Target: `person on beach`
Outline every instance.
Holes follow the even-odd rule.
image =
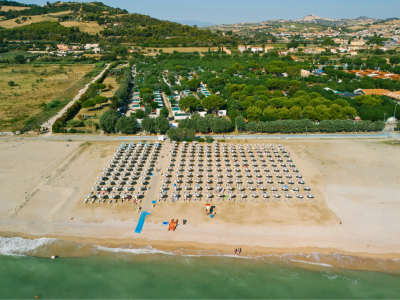
[[[241,248],[238,248],[238,254],[239,256],[241,252]]]
[[[233,254],[234,255],[236,255],[237,251],[237,249],[234,249]]]

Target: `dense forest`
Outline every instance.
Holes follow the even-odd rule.
[[[358,88],[382,88],[382,85],[391,90],[400,89],[400,83],[396,81],[374,79],[369,77],[359,78],[344,78],[341,83],[336,83],[336,74],[324,76],[324,83],[315,83],[317,76],[306,78],[300,78],[300,69],[306,69],[311,67],[294,61],[289,57],[278,57],[273,54],[260,55],[256,54],[231,55],[209,52],[202,57],[198,54],[184,54],[176,52],[172,54],[162,54],[154,58],[136,54],[133,59],[142,73],[135,78],[135,89],[140,90],[146,88],[154,90],[161,88],[168,94],[185,90],[191,90],[195,93],[201,82],[207,85],[215,103],[220,99],[225,100],[218,108],[227,110],[232,122],[240,115],[250,121],[269,121],[289,119],[295,120],[302,119],[322,120],[351,119],[357,115],[364,120],[376,121],[393,114],[395,103],[386,98],[371,96],[361,96],[354,99],[343,97],[331,90],[339,88],[351,93]],[[182,101],[181,109],[191,109],[201,107],[207,110],[213,109],[199,92],[199,100]],[[159,83],[158,78],[163,78],[170,83],[170,88],[165,82]],[[279,76],[282,72],[286,72],[288,77]],[[189,80],[189,75],[193,75],[198,78]],[[400,119],[400,109],[395,114]],[[168,76],[162,73],[168,69]],[[178,83],[177,76],[181,78]]]
[[[105,11],[109,12],[110,14],[114,14],[121,13],[119,14],[129,13],[123,9],[109,7],[100,2],[84,3],[72,3],[74,2],[64,3],[58,2],[51,4],[47,1],[47,5],[43,6],[23,4],[13,1],[0,1],[0,6],[17,6],[30,7],[24,10],[16,10],[0,11],[0,18],[9,19],[17,18],[25,16],[29,17],[30,16],[55,13],[66,11],[78,12],[82,14],[101,13]]]

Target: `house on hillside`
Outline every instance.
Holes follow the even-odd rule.
[[[238,49],[241,53],[246,50],[246,47],[244,45],[240,44],[238,47]]]

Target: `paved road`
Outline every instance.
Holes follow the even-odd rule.
[[[151,205],[152,205],[152,201],[156,199],[155,196],[157,192],[156,188],[157,184],[160,179],[160,172],[156,172],[155,169],[156,168],[162,169],[162,167],[166,158],[167,152],[169,148],[170,144],[169,140],[167,140],[163,145],[161,150],[160,153],[163,157],[158,159],[157,163],[154,168],[153,175],[149,183],[150,188],[151,189],[147,191],[145,198],[143,202],[142,211],[145,211],[150,212],[152,208]]]
[[[91,83],[93,83],[102,76],[105,71],[109,68],[110,64],[107,64],[106,68],[98,75],[95,77],[93,79],[90,83],[86,84],[85,87],[80,90],[79,91],[78,93],[67,105],[47,122],[41,125],[42,128],[47,127],[51,128],[52,125],[60,116],[65,113],[68,108],[72,106],[75,102],[75,101],[79,100],[80,96],[84,93],[85,93]],[[50,131],[51,133],[51,129],[50,128]]]
[[[239,139],[243,140],[248,139],[250,140],[259,139],[310,139],[373,139],[377,138],[384,139],[395,139],[400,140],[400,134],[394,133],[368,134],[357,133],[356,135],[350,134],[317,134],[307,135],[303,134],[291,135],[224,135],[226,136],[218,135],[211,135],[215,139],[224,139],[227,141],[235,139]],[[134,141],[149,140],[153,141],[158,140],[158,136],[116,136],[94,135],[74,135],[70,134],[64,135],[53,135],[41,135],[37,137],[22,137],[16,136],[16,139],[35,140],[65,141],[69,139],[76,141],[127,141],[131,140]],[[0,136],[0,140],[8,140],[14,136],[6,135],[8,136]],[[203,135],[198,137],[204,137]]]

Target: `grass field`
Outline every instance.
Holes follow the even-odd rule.
[[[39,22],[46,21],[55,21],[59,20],[53,16],[55,16],[68,14],[73,12],[65,11],[63,12],[40,15],[31,16],[31,18],[26,21],[19,24],[18,24],[14,21],[21,18],[16,18],[3,21],[0,21],[0,27],[9,28],[14,28]]]
[[[6,11],[13,10],[17,11],[22,10],[29,9],[29,7],[15,6],[1,6],[0,11]]]
[[[98,24],[98,23],[93,21],[89,22],[69,21],[65,21],[67,22],[61,22],[60,24],[66,27],[79,27],[79,28],[82,32],[86,32],[90,34],[93,34],[100,33],[104,28],[99,25]]]
[[[59,100],[65,102],[69,102],[89,79],[83,76],[93,69],[94,65],[76,65],[60,67],[61,66],[48,65],[44,66],[21,66],[9,67],[0,69],[0,128],[9,132],[11,123],[18,123],[27,121],[31,117],[39,116],[43,111],[46,104],[53,100]],[[8,83],[12,80],[16,85],[11,87]]]
[[[102,93],[101,91],[101,96],[107,97],[108,98],[113,96],[115,92],[119,87],[120,85],[116,82],[116,78],[112,77],[106,77],[103,82],[107,87],[110,83],[113,87],[111,90],[107,88]]]

